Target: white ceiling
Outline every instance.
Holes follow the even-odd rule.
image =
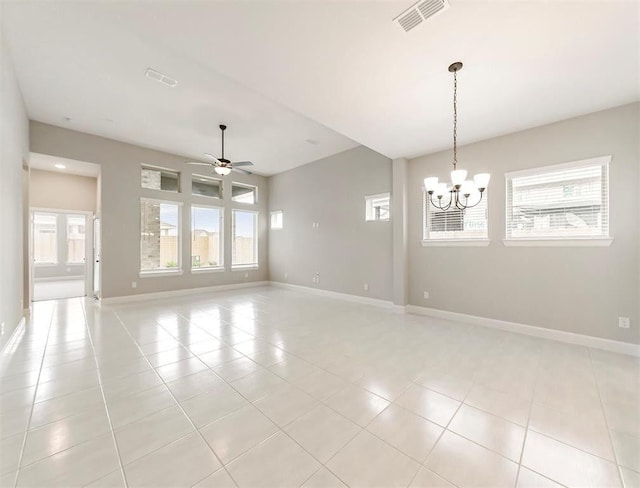
[[[5,29],[31,118],[198,158],[203,151],[218,152],[217,124],[228,122],[228,157],[254,160],[258,172],[269,175],[354,146],[354,140],[390,157],[411,157],[449,147],[451,136],[451,76],[446,67],[455,60],[466,64],[459,76],[459,138],[462,144],[626,103],[640,99],[639,48],[640,1],[498,1],[452,0],[450,9],[406,33],[391,20],[413,2],[409,1],[297,1],[285,2],[58,2],[5,4]],[[150,66],[180,81],[173,90],[142,76]],[[319,145],[308,144],[305,139],[319,140]]]
[[[53,172],[76,175],[90,177],[98,177],[100,173],[100,165],[98,164],[64,158],[43,154],[31,152],[29,163],[30,168]],[[59,168],[55,165],[63,165],[65,168]]]

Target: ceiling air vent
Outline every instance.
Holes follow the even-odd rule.
[[[421,0],[403,12],[395,18],[393,20],[399,23],[402,28],[407,32],[411,30],[424,21],[438,13],[445,10],[450,6],[446,0]]]
[[[154,80],[164,84],[172,88],[176,86],[178,82],[174,79],[162,73],[150,68],[148,68],[145,73],[146,76]]]

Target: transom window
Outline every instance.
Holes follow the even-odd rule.
[[[608,180],[608,168],[610,156],[510,173],[506,174],[507,211],[506,220],[506,239],[556,239],[579,238],[600,238],[609,236]]]
[[[232,185],[232,201],[241,203],[254,204],[257,202],[257,188],[254,186],[241,184],[233,182]]]
[[[160,190],[172,192],[179,192],[179,173],[175,171],[166,169],[147,166],[142,166],[141,171],[141,187],[147,189]]]
[[[222,199],[222,184],[221,180],[194,174],[192,177],[192,195],[208,197]]]

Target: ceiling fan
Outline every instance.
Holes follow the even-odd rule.
[[[223,176],[228,175],[232,170],[244,174],[253,174],[249,171],[239,168],[241,166],[251,166],[254,164],[249,161],[233,162],[224,158],[224,133],[227,128],[226,124],[218,126],[222,132],[222,148],[221,157],[217,158],[213,155],[209,153],[204,153],[204,155],[212,160],[211,162],[187,162],[187,164],[194,165],[210,166],[218,174]]]

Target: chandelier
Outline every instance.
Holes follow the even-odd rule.
[[[453,73],[454,80],[453,101],[453,169],[450,183],[440,182],[438,177],[428,177],[424,179],[424,186],[429,198],[430,203],[435,207],[443,211],[447,211],[451,208],[461,210],[473,207],[479,204],[486,189],[491,175],[487,173],[481,173],[474,175],[473,180],[467,180],[467,170],[457,169],[457,72],[461,70],[463,65],[460,61],[449,65],[448,71]],[[434,194],[437,200],[434,201]]]

